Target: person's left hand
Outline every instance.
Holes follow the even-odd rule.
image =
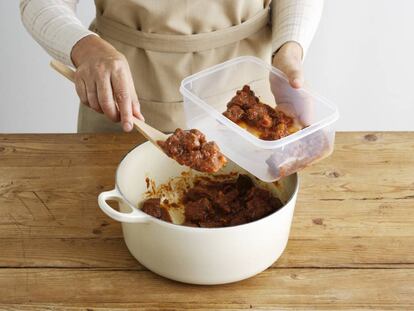
[[[272,65],[282,71],[287,77],[290,85],[294,88],[301,88],[304,83],[304,76],[303,72],[302,59],[303,54],[302,47],[297,43],[292,41],[284,44],[276,53],[273,58]]]

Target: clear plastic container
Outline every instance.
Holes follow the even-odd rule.
[[[226,156],[243,168],[265,182],[270,182],[291,174],[313,163],[326,157],[332,153],[335,136],[334,124],[339,115],[336,107],[327,101],[305,89],[295,89],[291,88],[284,74],[272,66],[257,58],[249,56],[235,58],[197,73],[184,79],[181,84],[180,91],[183,95],[186,120],[188,128],[196,128],[203,132],[209,140],[214,140]],[[260,139],[222,115],[226,109],[226,105],[240,88],[247,84],[252,89],[262,102],[274,107],[278,105],[291,114],[295,115],[306,128],[281,139],[270,141]]]

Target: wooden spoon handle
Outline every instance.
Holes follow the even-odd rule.
[[[165,134],[154,128],[142,121],[135,117],[133,117],[133,123],[135,128],[146,138],[153,143],[158,147],[157,141],[160,140],[165,141],[169,136]],[[53,60],[50,62],[50,66],[59,73],[71,81],[74,82],[75,71],[71,68],[60,62],[61,61]],[[117,103],[115,104],[119,112],[119,107]]]
[[[62,63],[56,60],[53,60],[50,62],[50,66],[62,75],[68,79],[73,82],[75,82],[75,71],[69,67]]]
[[[136,130],[138,130],[143,136],[154,144],[158,147],[157,141],[165,141],[168,137],[169,136],[152,127],[143,121],[139,119],[134,117],[132,121]]]

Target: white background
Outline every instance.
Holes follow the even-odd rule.
[[[315,91],[338,105],[341,117],[338,123],[338,130],[414,130],[414,80],[411,75],[414,68],[414,17],[414,0],[325,0],[325,9],[319,29],[305,61],[307,84]],[[0,132],[75,132],[78,106],[78,102],[73,86],[50,69],[48,65],[50,58],[28,35],[21,23],[17,1],[0,1]],[[92,0],[81,0],[78,6],[78,15],[87,26],[95,13]]]

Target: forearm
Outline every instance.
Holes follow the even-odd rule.
[[[319,24],[323,8],[323,0],[273,0],[271,6],[272,4],[272,48],[273,52],[277,51],[284,43],[291,41],[297,42],[302,48],[302,56],[305,56]]]
[[[71,52],[74,45],[81,39],[94,33],[83,26],[79,19],[76,16],[75,11],[77,0],[20,0],[20,9],[22,21],[25,27],[32,36],[52,57],[61,61],[68,65],[72,65]]]

